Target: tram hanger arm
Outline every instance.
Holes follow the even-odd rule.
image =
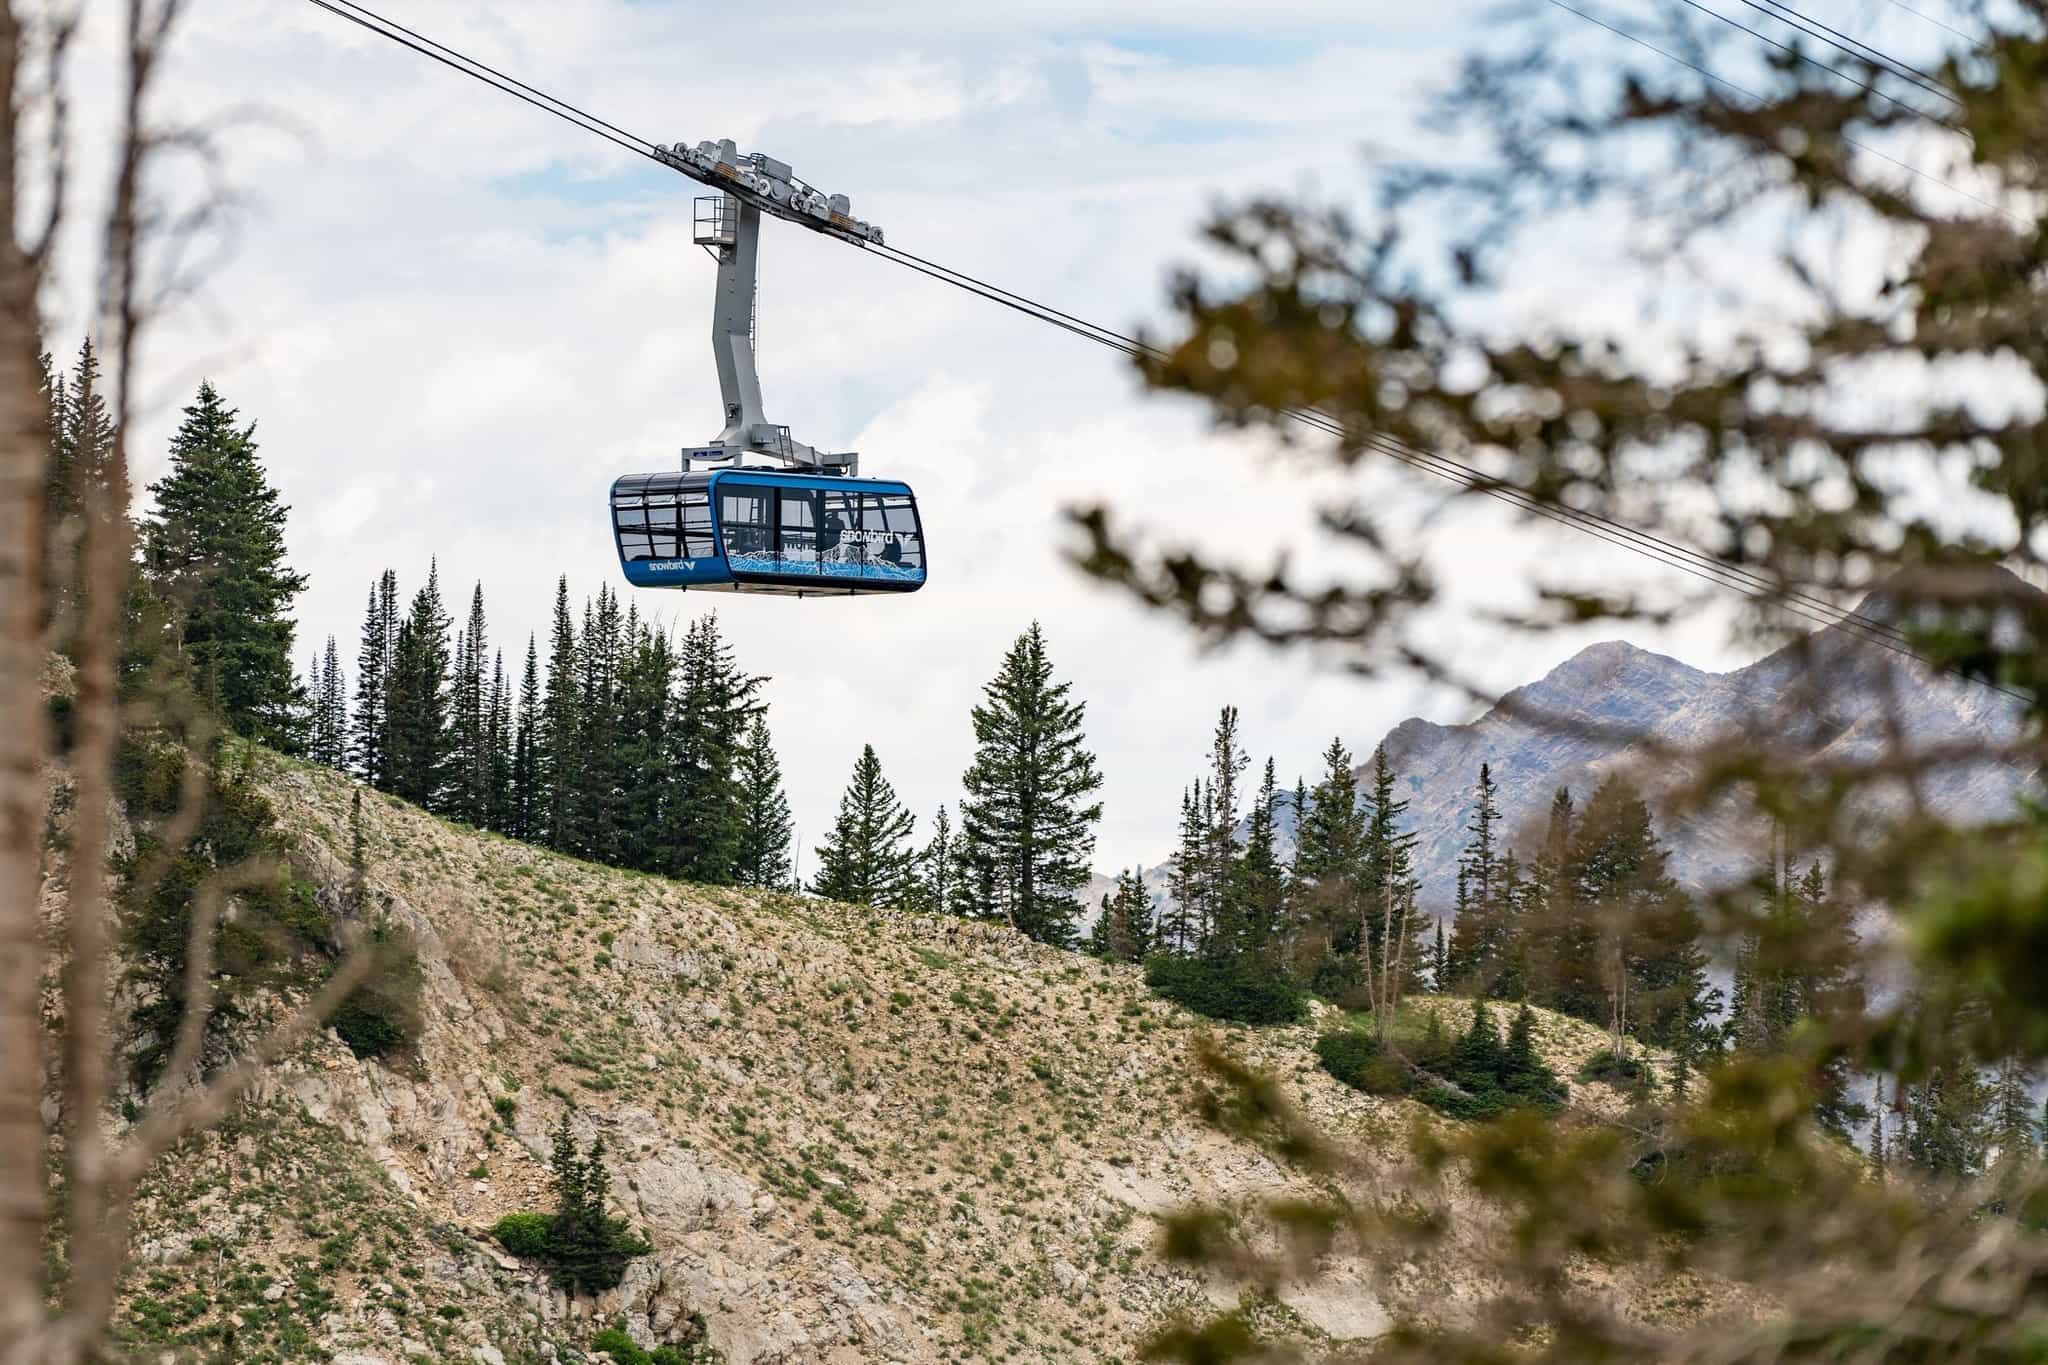
[[[654,159],[705,185],[718,190],[769,215],[855,245],[885,245],[883,229],[851,215],[849,199],[843,195],[827,195],[795,177],[790,165],[760,153],[740,154],[731,138],[715,142],[705,140],[690,148],[679,143],[667,148],[655,143]]]

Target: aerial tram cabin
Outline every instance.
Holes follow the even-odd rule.
[[[924,544],[914,496],[907,484],[894,481],[747,468],[631,475],[616,479],[610,494],[616,546],[625,578],[635,586],[780,594],[804,597],[916,591],[926,579]]]
[[[755,307],[759,229],[763,212],[860,244],[882,242],[881,229],[852,217],[844,195],[827,196],[798,180],[787,164],[758,153],[741,155],[731,141],[661,149],[657,158],[721,191],[697,200],[693,238],[718,262],[711,333],[726,425],[708,444],[684,451],[674,472],[626,475],[612,484],[610,502],[615,541],[624,575],[635,586],[819,597],[914,592],[926,582],[925,545],[913,491],[901,481],[860,478],[858,454],[820,450],[793,440],[788,426],[769,422],[764,415],[756,363]],[[773,464],[742,463],[764,457]]]

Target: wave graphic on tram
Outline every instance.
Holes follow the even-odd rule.
[[[915,499],[908,485],[897,481],[748,469],[628,475],[613,483],[610,508],[623,575],[635,586],[814,596],[838,596],[915,591],[926,582],[926,552]]]

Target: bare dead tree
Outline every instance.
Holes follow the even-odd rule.
[[[52,1057],[43,1050],[45,958],[38,917],[51,776],[43,681],[46,666],[45,495],[50,426],[40,384],[43,323],[38,302],[66,204],[69,127],[64,65],[79,11],[0,4],[0,187],[12,229],[0,243],[0,1362],[65,1365],[101,1358],[126,1252],[129,1206],[138,1183],[170,1147],[224,1118],[270,1065],[306,1040],[377,964],[369,944],[350,951],[320,989],[221,1071],[197,1074],[209,1013],[213,934],[227,898],[269,869],[254,863],[223,869],[200,888],[191,918],[185,1005],[165,1077],[135,1127],[117,1142],[111,1135],[112,1068],[113,887],[109,867],[114,761],[126,715],[117,687],[117,666],[133,557],[128,468],[137,346],[167,298],[144,282],[150,253],[206,222],[204,211],[167,223],[150,208],[150,173],[165,151],[203,149],[204,135],[152,126],[148,102],[183,10],[182,0],[126,0],[121,31],[122,78],[112,152],[113,182],[99,238],[97,328],[111,392],[112,439],[107,464],[82,482],[70,751],[63,767],[72,792],[59,1017]],[[146,888],[196,832],[208,791],[201,764],[190,763],[175,812],[160,831],[166,848],[134,874]],[[46,1281],[46,1250],[59,1237],[65,1253],[62,1283]],[[61,1099],[57,1133],[43,1119],[54,1074]],[[53,1191],[49,1179],[52,1138],[61,1142],[63,1183]],[[47,133],[40,159],[23,151],[32,121]],[[38,223],[23,225],[27,204],[42,205]]]

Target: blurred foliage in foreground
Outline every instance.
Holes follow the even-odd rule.
[[[1201,1053],[1206,1113],[1223,1128],[1327,1177],[1325,1199],[1249,1212],[1193,1210],[1168,1227],[1166,1252],[1266,1290],[1344,1251],[1389,1275],[1449,1235],[1453,1216],[1496,1220],[1482,1302],[1452,1322],[1404,1324],[1357,1355],[1375,1360],[2048,1360],[2048,1204],[2028,1097],[2048,1036],[2048,831],[2038,811],[1958,828],[1926,794],[1931,781],[1977,763],[2040,770],[2048,620],[2041,553],[2048,544],[2048,241],[2040,212],[2048,150],[2048,31],[2040,5],[1986,11],[1923,81],[1876,62],[1763,50],[1694,12],[1592,15],[1687,60],[1628,45],[1552,8],[1464,67],[1438,111],[1458,139],[1455,163],[1389,169],[1369,225],[1320,205],[1267,200],[1221,211],[1206,234],[1235,264],[1222,284],[1189,274],[1175,286],[1176,331],[1144,365],[1153,386],[1205,399],[1223,425],[1272,428],[1302,461],[1358,465],[1432,451],[1478,472],[1446,499],[1465,503],[1512,487],[1542,511],[1567,508],[1709,550],[1746,576],[1749,628],[1800,640],[1800,608],[1870,596],[1862,616],[1793,647],[1776,721],[1823,726],[1849,677],[1884,741],[1834,750],[1766,726],[1669,756],[1668,811],[1738,800],[1776,831],[1779,868],[1825,867],[1832,902],[1855,909],[1864,933],[1785,916],[1783,899],[1743,888],[1711,908],[1711,937],[1738,975],[1732,1051],[1686,1085],[1662,1084],[1623,1121],[1518,1108],[1488,1123],[1418,1125],[1405,1182],[1367,1181],[1361,1155],[1302,1121],[1278,1085],[1214,1049]],[[1319,509],[1321,531],[1365,569],[1324,579],[1286,559],[1249,566],[1155,539],[1102,506],[1075,510],[1081,568],[1218,641],[1243,637],[1468,684],[1457,658],[1430,650],[1416,624],[1465,546],[1416,534],[1363,467],[1356,502]],[[1667,576],[1637,585],[1555,578],[1499,625],[1517,630],[1674,619],[1722,590]],[[1645,1321],[1603,1290],[1616,1266],[1712,1282],[1730,1310],[1703,1321]],[[1962,740],[1917,740],[1890,704],[1936,670],[1983,684],[1983,721]],[[1154,1359],[1280,1359],[1238,1315],[1176,1325],[1152,1344]],[[1610,292],[1641,282],[1623,321],[1608,291],[1533,309],[1534,273],[1578,243]],[[1881,1112],[1873,1131],[1844,1123],[1862,1096]]]

